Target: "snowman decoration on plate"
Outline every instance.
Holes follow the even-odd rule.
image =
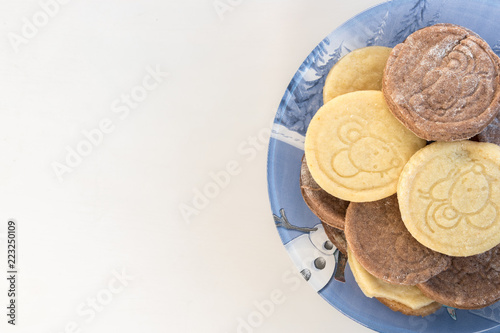
[[[273,215],[277,227],[283,227],[290,230],[300,231],[306,233],[293,239],[284,245],[290,255],[292,260],[306,281],[313,287],[316,292],[327,286],[326,285],[334,275],[337,281],[345,282],[344,276],[345,258],[342,254],[327,237],[323,226],[320,222],[312,228],[298,227],[290,224],[285,214],[284,208],[280,210],[281,217]]]

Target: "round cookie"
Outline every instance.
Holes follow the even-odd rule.
[[[347,207],[350,202],[334,197],[325,191],[315,182],[310,173],[304,156],[302,160],[300,176],[300,186],[302,195],[305,202],[314,214],[324,223],[339,229],[344,229],[345,216]]]
[[[409,36],[403,43],[399,44],[393,49],[385,67],[382,88],[389,107],[395,116],[418,136],[430,141],[452,141],[469,138],[480,132],[494,119],[500,108],[500,80],[498,71],[500,64],[500,60],[484,40],[469,30],[456,25],[446,24],[438,24],[417,31]]]
[[[450,257],[431,250],[421,244],[409,233],[401,219],[397,197],[394,195],[378,201],[366,203],[351,203],[347,211],[345,231],[348,247],[354,254],[358,262],[369,272],[376,277],[390,283],[397,284],[414,285],[426,281],[437,274],[448,268],[451,261]]]
[[[469,257],[457,257],[453,258],[450,268],[427,281],[417,286],[427,296],[439,302],[448,306],[463,309],[476,309],[488,306],[500,300],[500,246],[497,246],[492,249],[484,253]]]
[[[426,144],[425,140],[419,139],[392,116],[380,91],[357,91],[338,96],[330,101],[319,109],[311,121],[306,134],[305,145],[305,153],[308,167],[314,179],[322,189],[334,196],[347,201],[362,202],[379,200],[395,193],[400,172],[408,159],[418,150]]]
[[[495,119],[480,133],[473,138],[473,140],[480,142],[486,142],[493,143],[499,145],[500,145],[500,112]]]
[[[337,249],[345,255],[347,255],[347,244],[344,231],[331,226],[323,222],[322,222],[325,232],[329,240],[334,244]]]
[[[413,309],[399,302],[388,299],[387,298],[377,297],[380,302],[390,308],[391,310],[400,312],[406,315],[419,316],[423,317],[431,314],[435,312],[441,308],[442,304],[435,302],[417,309]]]
[[[457,142],[435,142],[418,151],[406,164],[401,174],[397,192],[402,219],[409,232],[422,244],[436,251],[453,256],[470,256],[487,251],[500,243],[500,147],[490,143],[482,143],[465,140]]]
[[[381,298],[397,302],[413,310],[417,310],[435,303],[434,300],[424,295],[417,286],[399,285],[390,284],[373,276],[362,267],[348,248],[348,262],[355,279],[362,292],[369,298],[375,297],[380,300]]]
[[[333,66],[326,78],[323,90],[323,101],[326,103],[335,97],[349,92],[363,90],[382,90],[382,78],[385,65],[392,49],[387,47],[377,46],[370,46],[354,50],[343,57]]]

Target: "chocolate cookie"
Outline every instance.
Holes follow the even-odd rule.
[[[446,24],[438,24],[417,31],[409,36],[405,41],[394,48],[385,66],[382,88],[388,105],[394,116],[418,136],[430,141],[452,141],[470,138],[482,131],[496,116],[500,108],[500,83],[499,72],[500,60],[485,41],[469,30],[456,25]]]
[[[339,251],[346,255],[347,255],[347,244],[344,231],[337,228],[331,226],[323,222],[322,222],[325,232],[328,238],[335,246]]]
[[[435,301],[426,296],[415,286],[391,284],[384,281],[372,275],[363,268],[356,259],[349,247],[348,249],[348,260],[351,271],[360,289],[367,297],[372,298],[374,297],[387,303],[393,310],[397,307],[405,306],[414,311],[418,311],[430,305],[435,304]]]
[[[448,268],[451,258],[445,255],[433,251],[419,243],[407,230],[401,218],[397,197],[393,196],[375,202],[365,203],[351,203],[347,211],[345,231],[348,246],[361,265],[374,276],[390,283],[412,285],[426,281],[437,274]]]
[[[476,309],[485,307],[494,303],[500,299],[500,245],[484,253],[469,257],[454,257],[450,268],[421,284],[417,285],[420,290],[428,297],[448,306],[463,309]]]
[[[473,138],[473,140],[480,142],[486,142],[493,143],[499,145],[500,145],[500,112],[495,119],[480,133]]]
[[[322,221],[326,224],[339,229],[344,229],[344,225],[346,210],[349,202],[335,197],[324,191],[315,181],[310,174],[305,157],[302,158],[300,181],[301,192],[305,202],[314,214]]]

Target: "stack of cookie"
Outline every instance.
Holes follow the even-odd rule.
[[[500,300],[500,132],[499,128],[500,92],[500,60],[484,40],[470,30],[452,24],[438,24],[417,31],[393,49],[381,47],[369,47],[353,51],[339,61],[331,70],[326,80],[323,96],[325,102],[311,121],[306,135],[305,156],[302,162],[301,189],[305,202],[323,222],[328,235],[341,251],[348,254],[350,267],[360,287],[368,297],[375,297],[392,309],[406,314],[424,316],[437,310],[442,305],[464,309],[482,308]]]

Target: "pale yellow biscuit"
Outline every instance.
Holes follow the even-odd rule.
[[[494,144],[474,142],[465,140],[456,142],[435,142],[416,153],[405,166],[399,180],[398,189],[398,199],[402,218],[409,232],[423,245],[438,252],[453,256],[469,256],[485,252],[500,243],[500,147]]]
[[[372,298],[372,297],[383,298],[398,302],[414,310],[427,306],[435,301],[427,297],[415,286],[390,284],[373,276],[364,269],[355,258],[348,247],[348,262],[352,272],[358,285],[362,291],[367,297]]]
[[[326,79],[323,91],[323,100],[325,104],[332,99],[337,96],[350,92],[362,90],[382,90],[382,78],[385,65],[392,49],[387,47],[377,46],[369,46],[352,51],[340,59],[331,69]]]
[[[412,309],[398,302],[384,298],[379,297],[378,300],[383,304],[390,308],[391,310],[400,312],[406,315],[419,316],[423,317],[431,314],[435,312],[441,308],[442,304],[434,302],[426,306],[422,307],[418,309]]]
[[[321,188],[332,195],[347,201],[364,202],[379,200],[396,193],[397,185],[400,173],[404,165],[414,153],[425,145],[426,141],[417,137],[400,123],[390,112],[381,91],[358,91],[342,95],[335,98],[320,108],[311,121],[306,134],[305,145],[305,153],[308,167],[312,176]]]

